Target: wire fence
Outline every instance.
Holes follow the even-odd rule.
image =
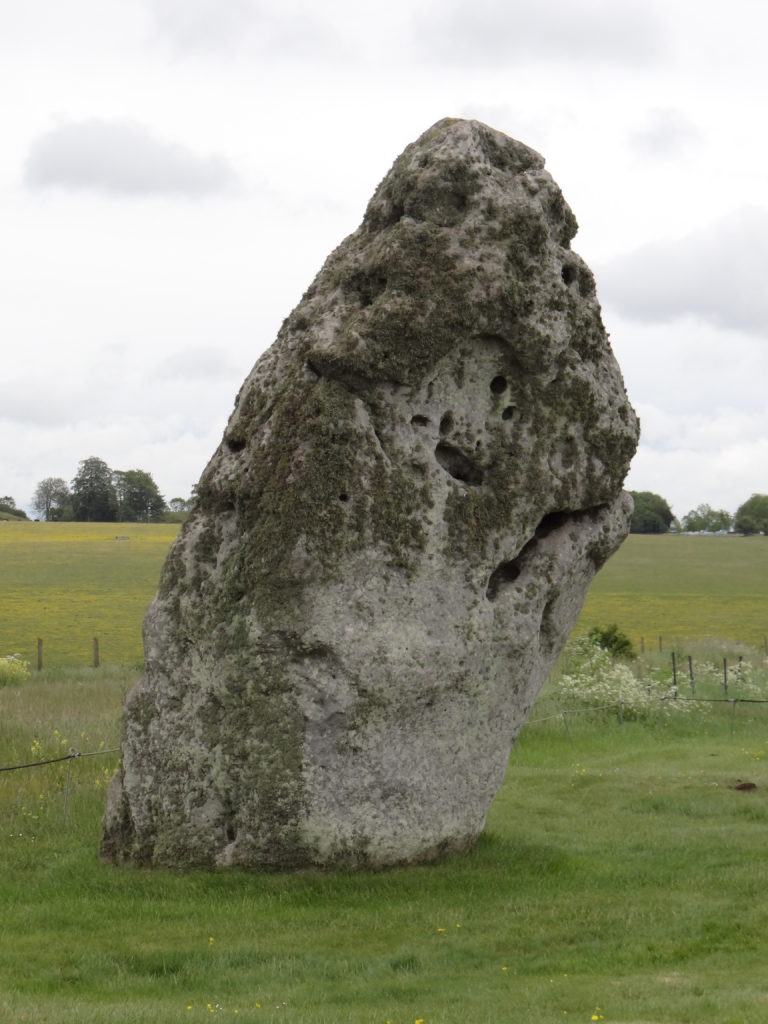
[[[7,772],[33,768],[73,760],[79,758],[93,757],[118,752],[120,748],[112,748],[89,752],[80,752],[71,747],[68,753],[59,757],[18,765],[4,766],[0,766],[0,772]]]
[[[75,789],[75,781],[72,774],[72,766],[75,761],[118,753],[120,748],[106,748],[93,751],[81,752],[71,747],[67,754],[51,758],[47,758],[32,762],[0,766],[0,773],[5,773],[31,771],[47,766],[56,765],[66,765],[66,774],[60,785],[60,790],[63,797],[61,808],[61,820],[65,823],[69,820],[73,793]],[[22,814],[26,812],[27,808],[22,806],[21,810]],[[18,837],[24,833],[16,833]]]
[[[522,732],[536,725],[558,720],[562,721],[566,735],[572,746],[574,742],[569,723],[569,716],[574,716],[615,711],[619,725],[624,725],[626,702],[621,700],[605,704],[574,708],[561,708],[551,714],[526,720],[521,728],[520,733],[514,742],[516,748]],[[725,704],[730,706],[730,731],[733,735],[736,708],[739,704],[768,705],[768,698],[742,697],[686,697],[674,692],[660,695],[654,698],[660,706],[668,702],[691,704]]]

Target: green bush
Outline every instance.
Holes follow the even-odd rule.
[[[29,677],[30,673],[29,664],[16,654],[0,657],[0,686],[3,686],[22,683]]]
[[[587,635],[591,641],[601,647],[615,657],[631,659],[636,656],[633,646],[628,636],[620,630],[617,625],[613,623],[604,628],[596,626],[591,628]]]

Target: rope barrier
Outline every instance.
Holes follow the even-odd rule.
[[[702,703],[727,703],[733,705],[739,703],[768,703],[768,699],[748,698],[699,698],[679,696],[666,694],[656,697],[660,701],[671,701]],[[580,708],[564,709],[554,714],[539,718],[527,720],[524,724],[526,726],[562,718],[566,715],[585,713],[621,708],[625,702],[618,701],[612,704]]]
[[[0,772],[4,772],[13,771],[69,761],[83,757],[90,757],[117,752],[121,749],[119,748],[112,748],[108,749],[82,753],[73,749],[66,755],[59,757],[36,762],[19,765],[0,767]]]

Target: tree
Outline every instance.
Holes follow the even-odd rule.
[[[73,516],[76,521],[97,522],[114,522],[117,518],[117,504],[112,471],[104,461],[96,457],[91,457],[80,462],[78,472],[72,482],[72,496]]]
[[[754,494],[739,507],[736,513],[734,524],[735,530],[746,535],[760,533],[768,534],[768,495]]]
[[[179,497],[174,497],[168,503],[169,507],[172,512],[185,513],[190,511],[194,500],[193,498],[186,499]]]
[[[26,514],[22,509],[17,509],[15,501],[11,496],[0,497],[0,519],[11,521],[15,519],[28,519]]]
[[[72,498],[69,487],[63,478],[55,477],[49,477],[39,482],[32,498],[31,507],[39,516],[47,521],[63,521],[72,518]]]
[[[123,522],[155,522],[160,521],[167,509],[166,503],[151,475],[143,470],[114,471],[112,475],[117,504],[118,519]]]
[[[630,533],[653,534],[667,533],[674,519],[674,515],[666,501],[660,496],[651,492],[643,492],[629,491],[635,503],[630,529]]]
[[[692,532],[716,532],[729,530],[734,519],[726,510],[714,510],[707,504],[701,504],[696,509],[692,510],[682,517],[681,524],[684,530]]]

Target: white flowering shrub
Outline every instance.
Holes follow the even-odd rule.
[[[29,677],[30,673],[29,665],[17,654],[0,657],[0,686],[10,685],[22,683]]]
[[[552,680],[554,695],[562,710],[598,709],[613,714],[621,712],[626,719],[639,719],[689,710],[691,705],[683,701],[674,701],[671,680],[663,681],[640,679],[626,661],[615,660],[609,652],[589,637],[578,637],[567,644],[564,671]]]

